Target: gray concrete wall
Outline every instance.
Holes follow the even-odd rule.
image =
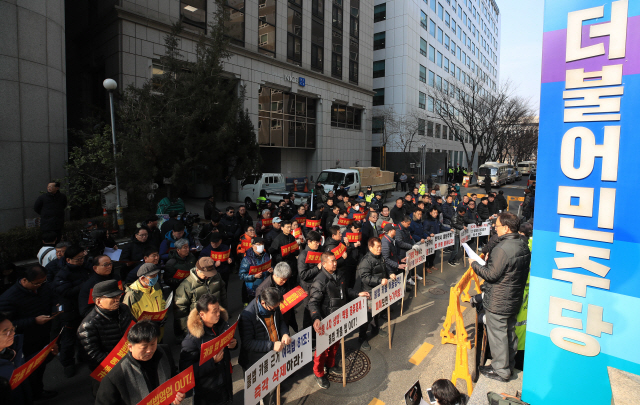
[[[24,219],[37,216],[31,207],[50,179],[62,179],[65,175],[63,166],[67,155],[66,112],[66,88],[64,0],[0,0],[0,183],[2,187],[0,194],[0,232],[24,224]]]

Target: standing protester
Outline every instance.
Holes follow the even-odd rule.
[[[40,352],[50,341],[50,334],[54,317],[58,315],[54,310],[55,299],[53,290],[46,283],[46,274],[44,268],[38,265],[34,265],[28,268],[21,279],[0,296],[0,312],[9,317],[16,329],[15,333],[23,336],[22,349],[26,360],[30,359]],[[57,395],[56,391],[43,390],[43,378],[47,363],[52,360],[54,356],[49,356],[41,366],[33,372],[29,379],[34,399],[51,399]]]
[[[291,222],[287,220],[282,222],[281,225],[282,232],[276,237],[270,247],[269,251],[272,261],[272,267],[283,261],[288,263],[293,273],[294,280],[297,280],[297,274],[298,276],[296,257],[297,253],[295,251],[291,252],[286,252],[283,254],[282,248],[297,241],[291,233]]]
[[[72,377],[76,372],[75,361],[76,332],[82,318],[78,308],[79,293],[82,285],[90,276],[90,270],[85,266],[86,252],[78,246],[75,245],[68,248],[65,253],[66,265],[63,269],[58,272],[54,280],[54,286],[55,292],[59,298],[64,310],[61,315],[61,321],[64,327],[60,339],[60,361],[64,369],[64,375],[68,378]]]
[[[376,222],[376,226],[378,230],[378,234],[379,234],[384,231],[383,230],[384,226],[383,227],[383,222],[394,224],[394,220],[391,218],[390,214],[390,210],[388,206],[383,206],[381,209],[380,213]]]
[[[122,249],[121,255],[119,261],[125,261],[138,262],[142,260],[144,256],[144,251],[146,247],[151,245],[149,240],[150,230],[145,226],[136,229],[129,242]]]
[[[243,373],[267,353],[273,350],[278,352],[291,343],[288,327],[279,308],[281,296],[275,288],[265,290],[243,310],[240,316],[238,327],[240,334],[241,347],[238,362],[243,369]],[[276,405],[275,388],[263,398],[264,405]]]
[[[42,232],[42,239],[43,245],[37,254],[38,262],[41,266],[45,267],[52,261],[56,259],[56,251],[55,247],[57,238],[57,234],[53,231]]]
[[[204,219],[207,220],[211,220],[213,214],[215,213],[220,214],[220,210],[216,207],[215,203],[215,199],[214,195],[209,195],[204,205]]]
[[[446,197],[446,201],[442,206],[442,207],[443,224],[447,225],[451,225],[451,223],[456,213],[456,209],[453,205],[453,196],[449,195]]]
[[[128,307],[119,301],[124,292],[119,288],[117,280],[109,280],[97,283],[92,290],[92,296],[95,305],[82,321],[77,333],[80,344],[88,361],[90,371],[95,370],[121,340],[128,328],[131,322],[135,320]],[[93,396],[97,394],[100,383],[92,378]]]
[[[307,245],[300,253],[297,260],[299,276],[299,284],[307,294],[309,294],[311,286],[315,278],[320,272],[320,262],[313,260],[308,254],[320,252],[321,235],[315,231],[310,231],[307,240]],[[313,325],[308,306],[309,297],[307,296],[303,302],[302,305],[304,309],[303,318],[303,329]]]
[[[113,263],[110,257],[104,255],[100,255],[93,258],[92,273],[86,281],[81,285],[78,296],[78,308],[81,316],[84,317],[91,311],[94,305],[94,300],[91,293],[95,285],[101,282],[114,279],[117,285],[119,279],[113,272]]]
[[[177,370],[171,352],[158,344],[161,339],[161,332],[157,325],[149,321],[140,321],[129,330],[127,342],[129,348],[128,352],[101,381],[96,397],[95,405],[135,405],[139,403],[148,395],[161,385],[177,374]],[[178,392],[172,404],[179,405],[186,395]]]
[[[212,258],[212,252],[225,252],[230,251],[230,245],[223,244],[221,232],[214,232],[209,235],[210,244],[200,252],[200,259],[205,257]],[[215,269],[224,282],[225,289],[228,290],[229,278],[232,271],[232,266],[233,260],[230,254],[228,259],[224,261],[215,260]]]
[[[496,197],[497,207],[498,205],[498,210],[500,210],[504,212],[508,210],[508,204],[507,200],[504,195],[504,191],[500,189]]]
[[[40,228],[42,233],[49,231],[55,232],[59,241],[60,239],[64,225],[64,211],[67,206],[67,197],[59,191],[60,187],[60,182],[51,181],[47,186],[47,192],[38,197],[34,205],[34,210],[40,217]]]
[[[49,262],[45,267],[47,275],[47,282],[53,282],[56,274],[67,265],[64,256],[66,249],[72,245],[68,242],[59,242],[55,247],[55,251],[56,259]]]
[[[401,191],[406,192],[407,190],[407,180],[408,178],[406,174],[404,173],[402,173],[400,177],[401,189]]]
[[[490,194],[491,190],[491,181],[492,183],[491,177],[489,173],[486,173],[484,179],[484,186],[485,192],[487,195]]]
[[[149,234],[147,241],[158,250],[163,238],[161,233],[157,226],[158,222],[158,218],[156,214],[151,214],[144,222]]]
[[[255,229],[252,224],[245,227],[245,233],[241,237],[239,242],[236,248],[236,252],[238,260],[241,261],[244,257],[246,253],[250,248],[251,241],[256,237],[256,233]],[[245,246],[243,246],[244,242]],[[247,244],[250,246],[246,246]]]
[[[403,205],[404,201],[401,197],[396,200],[395,206],[391,209],[390,214],[390,216],[393,221],[392,223],[397,224],[401,222],[403,218],[407,215],[407,212]]]
[[[406,262],[406,254],[416,243],[413,238],[410,230],[411,220],[411,216],[405,216],[398,226],[394,227],[395,231],[395,245],[399,254],[399,258],[402,262]],[[415,281],[413,276],[407,281],[409,285],[415,285]],[[418,280],[422,280],[422,276],[416,276]]]
[[[413,191],[416,186],[416,180],[414,175],[411,175],[409,179],[407,180],[408,190]],[[415,191],[417,191],[416,189]]]
[[[394,174],[394,178],[393,180],[395,183],[396,184],[395,191],[398,191],[400,187],[400,176],[399,172],[395,172]]]
[[[378,219],[378,213],[373,211],[368,213],[368,217],[362,226],[361,237],[361,252],[363,256],[367,253],[368,240],[371,238],[377,238],[379,235],[379,227],[381,226],[377,225]]]
[[[485,280],[483,304],[486,316],[487,335],[493,358],[490,366],[480,367],[480,372],[487,377],[502,382],[508,381],[515,365],[515,356],[518,344],[515,329],[517,317],[523,298],[524,291],[529,272],[531,253],[525,241],[518,236],[519,220],[515,215],[510,213],[501,213],[496,221],[496,231],[498,235],[498,243],[492,250],[484,267],[472,259],[471,266],[476,273]]]
[[[215,296],[218,301],[223,308],[227,308],[227,294],[225,284],[219,273],[216,271],[215,262],[210,258],[204,257],[199,259],[187,278],[183,281],[177,289],[175,294],[174,327],[188,334],[188,318],[190,313],[202,295],[209,294]]]
[[[265,239],[265,247],[268,251],[270,249],[271,245],[278,235],[279,236],[282,232],[282,219],[278,217],[274,217],[272,223],[272,229],[266,234]]]
[[[154,313],[164,311],[166,302],[163,297],[162,289],[158,283],[159,277],[159,270],[154,264],[144,263],[137,272],[138,280],[126,288],[126,293],[124,297],[123,303],[129,307],[134,318],[137,319],[145,312]],[[164,327],[166,317],[163,321],[157,322],[160,329],[160,341],[164,333]]]
[[[336,226],[332,226],[329,230],[331,235],[332,236],[325,241],[324,251],[336,255],[337,264],[336,273],[341,275],[347,283],[348,286],[348,281],[352,275],[347,271],[347,260],[350,250],[354,249],[352,244],[349,243],[345,234],[341,234],[340,228]],[[333,250],[338,249],[342,243],[346,247],[345,252],[338,256]],[[355,273],[355,268],[352,272]],[[353,276],[355,278],[355,274]]]
[[[195,267],[197,259],[194,254],[190,252],[189,241],[183,238],[176,241],[175,244],[176,249],[169,252],[169,260],[166,262],[163,275],[163,282],[170,287],[171,291],[175,291],[184,279],[186,277],[180,277],[177,270],[188,271]]]
[[[271,231],[271,229],[273,229],[272,225],[267,225],[265,224],[265,220],[267,220],[271,218],[271,211],[268,209],[264,209],[262,212],[262,217],[258,220],[256,224],[255,229],[257,236],[264,237],[265,237],[267,233]]]
[[[265,249],[265,243],[263,238],[255,237],[251,243],[251,248],[247,250],[246,254],[240,265],[239,276],[240,279],[243,283],[243,289],[242,296],[245,306],[255,298],[257,289],[272,269],[272,267],[266,271],[251,275],[249,273],[251,267],[261,265],[271,260],[271,256]]]
[[[528,308],[529,288],[530,274],[529,274],[525,285],[522,303],[516,319],[515,331],[518,341],[517,352],[515,358],[515,368],[519,370],[523,369],[525,353],[526,334],[527,322]],[[525,222],[520,225],[519,232],[520,236],[528,245],[530,251],[532,251],[532,238],[533,226],[531,223]]]
[[[329,252],[322,253],[321,261],[322,267],[320,272],[316,277],[310,289],[309,309],[313,322],[313,327],[316,333],[320,333],[321,321],[350,301],[358,296],[365,296],[370,299],[369,293],[363,291],[358,293],[352,289],[347,288],[345,280],[336,272],[337,268],[335,256]],[[328,348],[322,353],[314,352],[314,359],[313,370],[316,377],[316,381],[321,388],[325,389],[329,388],[330,383],[325,374],[325,364],[330,371],[338,374],[342,374],[342,370],[334,366],[336,363],[335,359],[340,342],[336,342]]]
[[[457,214],[453,219],[451,223],[452,229],[455,233],[455,239],[453,249],[448,260],[448,264],[452,266],[456,266],[460,263],[458,261],[458,256],[460,249],[460,231],[467,229],[465,221],[465,216],[468,210],[463,206],[459,206],[457,210]]]
[[[386,267],[389,273],[398,274],[404,271],[406,267],[406,258],[400,260],[400,250],[396,244],[396,226],[387,223],[384,228],[385,235],[381,239],[382,245],[381,254],[384,259]]]
[[[260,284],[256,291],[257,296],[261,295],[266,289],[275,288],[279,293],[281,297],[296,287],[297,283],[292,277],[292,270],[286,262],[280,262],[273,269],[273,273],[265,276],[264,282]],[[285,323],[297,333],[299,330],[295,315],[295,309],[293,308],[282,315]]]
[[[362,291],[371,294],[372,289],[380,285],[387,285],[389,279],[395,280],[397,275],[388,273],[382,255],[382,247],[380,239],[375,237],[368,240],[368,252],[358,266],[358,273],[360,277]],[[367,337],[367,332],[370,325],[372,329],[371,332],[372,336],[377,334],[383,337],[388,336],[388,330],[382,329],[379,323],[379,313],[372,317],[371,306],[371,301],[368,301],[368,322],[360,326],[359,331],[359,341],[361,350],[371,350]]]
[[[188,329],[188,334],[182,343],[179,362],[179,367],[181,371],[193,366],[195,380],[194,397],[193,405],[219,404],[224,405],[229,405],[233,403],[233,385],[230,349],[234,349],[237,345],[237,341],[234,337],[226,348],[200,366],[201,345],[214,339],[230,328],[228,321],[228,313],[226,309],[220,306],[218,299],[212,294],[204,294],[198,300],[189,314],[187,325]]]
[[[184,222],[178,222],[173,226],[172,230],[165,234],[165,238],[162,242],[160,246],[159,253],[160,257],[163,261],[167,261],[169,258],[169,251],[174,250],[175,248],[175,242],[181,238],[185,238],[189,239],[189,233],[186,231]],[[194,248],[192,240],[190,241],[190,245]]]
[[[498,204],[495,199],[495,193],[491,193],[487,196],[488,200],[488,206],[489,214],[492,216],[496,215],[499,213],[499,209]]]
[[[440,225],[441,225],[438,216],[438,211],[436,207],[431,207],[427,219],[423,222],[424,230],[425,235],[432,237],[441,232]],[[425,266],[430,274],[435,269],[434,264],[436,256],[437,251],[434,251],[434,253],[426,256]]]
[[[239,207],[238,207],[236,215],[237,222],[240,227],[241,232],[247,228],[249,226],[253,226],[253,219],[247,211],[247,209],[244,205]]]

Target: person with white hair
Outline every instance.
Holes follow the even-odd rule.
[[[282,298],[283,296],[297,286],[292,274],[292,270],[287,262],[279,262],[273,269],[273,273],[268,276],[259,286],[256,291],[256,296],[260,296],[263,291],[268,288],[273,288],[277,289]],[[291,309],[283,314],[283,318],[288,326],[292,328],[296,332],[298,332],[298,325],[295,316],[295,309]]]

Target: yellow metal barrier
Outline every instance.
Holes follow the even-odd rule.
[[[480,194],[476,193],[477,198],[481,199],[483,197],[488,196],[485,194]],[[471,194],[473,193],[467,193],[467,196],[470,197],[471,197]]]
[[[507,196],[507,201],[508,205],[507,207],[507,211],[509,211],[509,206],[512,200],[513,201],[518,201],[522,202],[524,201],[524,197]]]

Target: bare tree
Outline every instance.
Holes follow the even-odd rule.
[[[515,164],[522,161],[535,159],[537,154],[538,138],[538,118],[534,116],[529,116],[523,118],[519,124],[514,126],[511,131],[508,132],[506,137],[507,141],[501,146],[502,150],[501,153],[505,160],[508,159]]]
[[[424,141],[426,121],[426,115],[418,109],[414,109],[405,114],[399,114],[391,106],[377,111],[374,119],[378,119],[382,121],[382,131],[380,135],[381,146],[385,147],[389,146],[402,152],[410,152],[413,145],[421,141]]]

